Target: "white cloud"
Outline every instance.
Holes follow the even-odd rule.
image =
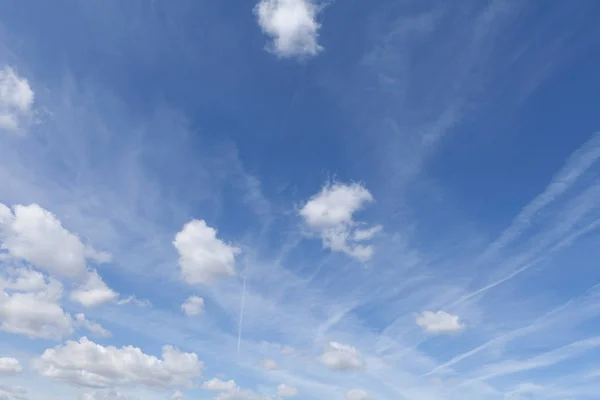
[[[0,375],[13,375],[18,374],[23,370],[18,360],[14,358],[0,358]]]
[[[319,357],[319,361],[328,368],[332,370],[343,371],[351,371],[360,369],[363,365],[363,362],[359,353],[353,346],[349,346],[334,342],[330,342],[326,348],[323,354]]]
[[[0,330],[11,333],[24,335],[30,338],[59,339],[73,332],[72,320],[69,314],[65,313],[59,303],[62,296],[62,284],[54,279],[45,277],[38,272],[28,269],[7,269],[6,276],[0,277]]]
[[[195,296],[190,296],[180,307],[187,316],[196,316],[204,312],[205,302],[203,298]]]
[[[127,385],[141,385],[153,388],[159,387],[163,388],[192,385],[191,380],[200,376],[203,365],[195,353],[184,353],[170,346],[164,346],[162,350],[162,359],[143,353],[141,349],[130,346],[118,348],[112,346],[104,347],[93,342],[84,337],[78,341],[68,341],[64,344],[45,351],[43,355],[33,361],[32,365],[39,373],[49,378],[78,386],[97,388],[109,388]]]
[[[96,391],[98,392],[92,392],[84,393],[81,400],[137,400],[137,398],[118,392],[114,391],[102,392]]]
[[[34,92],[26,79],[18,75],[12,68],[5,66],[0,72],[0,130],[19,131],[24,123],[28,122],[32,117],[32,108],[35,96]]]
[[[372,400],[372,397],[365,391],[361,389],[353,389],[349,391],[348,391],[345,396],[346,400]]]
[[[175,391],[172,396],[171,400],[184,400],[185,398],[185,397],[182,392],[178,391]]]
[[[299,394],[298,390],[294,387],[289,386],[284,384],[282,384],[278,386],[277,391],[277,395],[279,398],[294,397],[298,396]]]
[[[182,231],[177,234],[173,243],[178,252],[180,257],[179,262],[183,279],[190,284],[202,284],[207,283],[216,278],[222,276],[232,276],[236,275],[235,266],[235,255],[239,253],[239,249],[224,242],[217,238],[217,231],[206,224],[204,220],[192,220],[183,227]]]
[[[320,235],[325,247],[337,252],[343,252],[361,261],[367,261],[372,257],[374,250],[371,245],[360,245],[356,243],[370,239],[381,230],[381,226],[365,229],[357,229],[354,214],[373,201],[372,195],[362,184],[356,183],[350,184],[334,183],[325,185],[319,193],[310,198],[308,202],[300,209],[299,213],[309,227]]]
[[[148,307],[152,306],[150,301],[146,299],[142,300],[138,299],[135,295],[131,295],[116,302],[117,305],[120,305],[133,304],[140,307]]]
[[[274,360],[268,359],[266,359],[262,361],[262,367],[267,370],[273,370],[277,369],[277,364]]]
[[[108,337],[112,336],[110,332],[97,323],[90,321],[86,318],[84,314],[80,313],[75,315],[75,324],[77,327],[85,329],[97,335],[104,337]]]
[[[240,388],[234,380],[224,381],[217,378],[213,378],[202,385],[203,389],[210,391],[218,392],[218,395],[213,400],[270,400],[268,396],[259,395],[250,390]]]
[[[85,283],[71,293],[71,298],[86,307],[94,307],[117,300],[118,294],[109,288],[104,282],[95,270],[89,272]]]
[[[428,332],[433,333],[454,333],[461,330],[465,327],[460,321],[458,316],[441,311],[436,312],[426,311],[416,317],[416,323]]]
[[[27,390],[25,388],[18,386],[8,386],[0,384],[0,400],[28,400],[27,394]]]
[[[273,39],[269,49],[280,57],[313,56],[323,49],[317,42],[320,25],[316,20],[319,9],[311,0],[261,0],[254,9],[259,24],[263,32]]]

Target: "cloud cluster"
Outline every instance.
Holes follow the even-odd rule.
[[[216,229],[209,227],[204,220],[192,220],[183,227],[182,231],[176,234],[173,244],[179,254],[179,263],[183,279],[190,284],[205,284],[216,278],[223,276],[235,276],[235,256],[241,251],[237,247],[227,244],[218,238]]]
[[[219,393],[214,398],[214,400],[269,400],[271,399],[267,396],[260,395],[251,390],[240,388],[235,381],[231,380],[227,381],[223,381],[217,378],[214,378],[206,382],[201,386],[205,390]]]
[[[361,261],[368,261],[372,256],[374,251],[373,246],[360,244],[360,243],[370,239],[383,228],[379,226],[364,229],[359,228],[359,224],[354,220],[354,214],[374,200],[372,195],[362,184],[356,183],[348,184],[338,183],[326,184],[319,193],[310,198],[299,211],[300,216],[304,219],[306,225],[319,234],[325,247],[329,248],[333,251],[345,253]]]
[[[4,130],[16,132],[20,131],[25,123],[27,123],[32,117],[32,109],[35,95],[28,81],[24,78],[18,75],[12,68],[5,66],[0,72],[0,130]]]
[[[95,343],[84,337],[77,341],[68,341],[64,344],[51,349],[47,349],[42,355],[33,361],[33,367],[41,374],[51,379],[68,383],[77,386],[96,388],[111,388],[129,385],[140,385],[152,388],[186,387],[192,384],[192,380],[201,376],[203,365],[195,353],[184,353],[170,346],[163,346],[161,359],[144,353],[138,348],[130,346],[119,348],[111,346],[105,347]]]
[[[300,57],[313,56],[319,53],[323,48],[317,42],[320,25],[317,21],[317,16],[319,9],[311,0],[261,0],[254,9],[259,24],[263,32],[272,38],[272,42],[268,48],[280,57]]]
[[[25,388],[18,386],[9,386],[0,384],[0,400],[28,400],[27,394],[27,390]]]
[[[464,328],[464,324],[460,320],[458,316],[442,311],[433,312],[429,311],[426,311],[416,317],[416,323],[426,331],[430,333],[438,334],[447,333],[455,333],[460,331]]]
[[[325,349],[324,353],[319,358],[319,360],[323,365],[332,370],[341,371],[352,371],[360,369],[363,367],[363,361],[358,351],[352,346],[345,345],[335,342],[330,342]]]
[[[205,303],[203,298],[196,296],[190,296],[181,306],[182,311],[188,316],[196,316],[200,314],[204,311]]]

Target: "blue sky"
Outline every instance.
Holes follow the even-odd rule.
[[[600,349],[600,272],[598,268],[600,220],[600,3],[593,1],[378,1],[256,0],[252,1],[156,0],[6,0],[0,3],[0,291],[0,399],[13,400],[275,400],[279,399],[378,400],[539,399],[584,400],[597,398]]]

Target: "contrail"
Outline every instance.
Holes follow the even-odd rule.
[[[239,321],[238,334],[237,351],[239,357],[241,343],[242,332],[243,316],[245,300],[246,282],[246,278],[244,275],[243,281],[243,285],[242,296],[240,314]]]

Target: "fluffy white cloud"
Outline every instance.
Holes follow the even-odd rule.
[[[298,390],[294,387],[289,386],[284,384],[282,384],[278,386],[277,391],[277,395],[279,398],[294,397],[299,395],[299,394]]]
[[[273,370],[277,369],[277,364],[274,360],[268,359],[266,359],[262,361],[262,367],[267,370]]]
[[[13,375],[18,374],[23,370],[18,360],[14,358],[0,358],[0,375]]]
[[[0,384],[0,400],[28,400],[27,394],[27,390],[25,388],[18,386],[8,386]]]
[[[182,311],[188,316],[196,316],[200,314],[204,311],[205,303],[203,298],[195,296],[190,296],[181,306]]]
[[[171,399],[174,400],[184,400],[185,398],[185,397],[182,392],[178,391],[175,391]]]
[[[86,248],[79,238],[64,228],[55,215],[36,204],[27,206],[17,205],[13,208],[14,214],[7,206],[2,205],[3,210],[0,211],[0,239],[2,243],[1,248],[7,251],[12,257],[24,259],[37,267],[61,276],[74,279],[83,279],[87,273],[86,262]]]
[[[86,329],[94,334],[104,337],[110,337],[111,333],[100,325],[100,324],[90,321],[86,318],[84,314],[80,313],[75,315],[75,325],[80,328]]]
[[[319,234],[322,239],[324,247],[330,248],[332,251],[343,252],[361,261],[368,261],[373,255],[373,247],[369,245],[361,245],[356,242],[368,240],[381,230],[381,226],[365,229],[358,229],[353,215],[367,204],[373,201],[372,195],[363,185],[356,183],[351,184],[333,183],[324,186],[319,194],[315,195],[298,211],[308,227]]]
[[[268,396],[262,396],[250,390],[240,388],[234,380],[224,381],[217,378],[213,378],[202,385],[203,389],[210,391],[218,392],[218,395],[213,400],[270,400]]]
[[[45,351],[43,355],[33,361],[32,365],[41,374],[52,379],[68,383],[77,386],[96,388],[109,388],[127,385],[142,385],[154,388],[159,387],[163,388],[192,385],[191,380],[200,376],[203,365],[195,353],[184,353],[170,346],[163,347],[162,354],[162,359],[144,353],[138,348],[130,346],[118,348],[112,346],[104,347],[93,342],[84,337],[78,341],[68,341],[64,344]]]
[[[323,49],[317,42],[320,25],[316,20],[319,9],[311,0],[261,0],[254,9],[259,24],[263,32],[272,38],[271,50],[280,57],[313,56]]]
[[[8,269],[5,276],[0,277],[0,330],[11,333],[24,335],[30,338],[59,339],[73,332],[72,318],[61,307],[59,302],[62,296],[62,284],[54,279],[44,277],[41,273],[28,269]]]
[[[460,321],[458,316],[441,311],[434,312],[426,311],[416,317],[416,323],[418,325],[428,332],[433,333],[454,333],[461,330],[465,327]]]
[[[332,370],[343,371],[353,371],[362,368],[363,362],[359,353],[353,346],[349,346],[334,342],[330,342],[326,348],[323,354],[319,357],[319,361],[328,368]]]
[[[85,283],[71,293],[71,298],[86,307],[94,307],[117,300],[118,294],[108,287],[95,270],[88,273]]]
[[[236,275],[235,266],[235,255],[239,253],[240,249],[228,244],[217,238],[217,231],[206,224],[204,220],[193,220],[184,226],[182,230],[176,235],[173,243],[179,254],[179,262],[183,279],[190,284],[202,284],[207,283],[216,278],[222,276],[232,276]]]
[[[32,109],[35,95],[28,81],[24,78],[18,75],[12,68],[6,66],[0,70],[0,130],[19,131],[24,123],[28,122],[32,117]]]
[[[369,394],[365,391],[360,389],[353,389],[349,391],[348,391],[345,396],[346,400],[372,400],[372,399]]]
[[[90,392],[86,393],[82,396],[81,400],[137,400],[137,398],[118,392],[114,391],[102,392],[96,391],[98,392]]]

